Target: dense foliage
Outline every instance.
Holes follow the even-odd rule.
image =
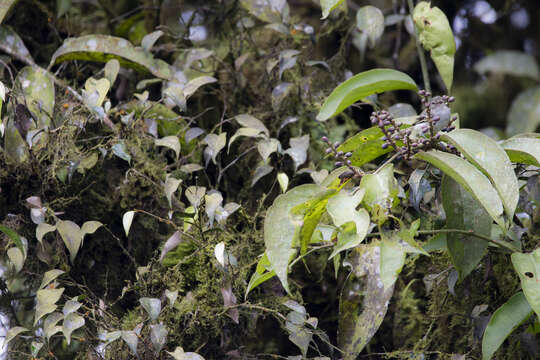
[[[537,358],[540,327],[540,254],[538,231],[540,136],[536,131],[540,121],[540,74],[534,54],[536,43],[524,34],[523,49],[510,47],[513,34],[481,49],[474,42],[499,31],[488,26],[495,23],[526,30],[536,10],[529,2],[491,5],[485,1],[439,2],[384,0],[366,2],[337,0],[306,1],[266,0],[74,2],[70,1],[0,0],[0,296],[2,356],[12,359],[354,359],[358,358],[431,359]]]

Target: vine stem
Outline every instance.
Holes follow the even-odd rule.
[[[425,55],[419,40],[419,35],[418,30],[416,26],[413,21],[415,36],[415,40],[418,54],[422,72],[424,84],[425,91],[431,92],[430,82],[426,59]],[[408,0],[408,5],[411,18],[413,16],[414,6],[413,0]]]
[[[473,230],[451,229],[439,229],[437,230],[421,230],[417,231],[417,234],[422,235],[429,235],[449,233],[454,233],[466,235],[474,237],[490,242],[508,250],[512,252],[519,252],[520,250],[513,245],[505,241],[497,240],[475,232]],[[371,233],[365,236],[367,237],[374,237],[381,236],[381,233],[377,232],[378,233]]]

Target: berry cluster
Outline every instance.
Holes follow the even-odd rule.
[[[333,143],[335,144],[330,143],[328,137],[324,136],[320,139],[328,145],[328,147],[325,152],[329,155],[331,154],[336,160],[335,165],[336,167],[347,166],[349,170],[340,175],[340,179],[343,181],[350,178],[355,177],[359,177],[362,175],[360,171],[352,166],[352,163],[350,159],[352,156],[352,152],[348,152],[338,151],[338,148],[341,144],[338,142]]]

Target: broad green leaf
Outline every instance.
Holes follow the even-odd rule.
[[[507,50],[499,50],[479,60],[473,67],[475,71],[481,74],[492,73],[531,77],[536,80],[540,80],[540,71],[537,63],[535,59],[532,55],[517,51]]]
[[[359,100],[371,95],[393,90],[417,90],[416,83],[407,74],[391,69],[374,69],[357,74],[335,88],[325,101],[317,117],[317,121],[324,121],[340,113],[349,106]]]
[[[7,123],[4,136],[4,144],[3,148],[5,153],[7,163],[12,163],[17,165],[25,163],[29,160],[29,152],[28,147],[25,141],[17,129],[15,125],[15,121],[10,119]]]
[[[540,113],[540,86],[529,88],[520,93],[513,101],[507,116],[507,121],[506,134],[509,136],[513,136],[522,133],[534,132],[540,124],[540,116],[537,115]]]
[[[22,253],[25,253],[24,245],[23,242],[17,232],[3,225],[0,225],[0,232],[4,233],[15,245]]]
[[[264,282],[268,280],[276,275],[275,271],[269,269],[270,263],[265,252],[257,264],[255,273],[251,277],[246,290],[245,296],[246,300],[250,291]]]
[[[270,135],[269,131],[263,123],[258,119],[248,114],[240,114],[235,117],[235,120],[242,126],[248,128],[258,129],[261,132],[268,136]]]
[[[513,253],[511,256],[512,263],[520,278],[522,290],[528,302],[537,315],[540,316],[540,288],[539,284],[540,280],[540,248],[537,248],[536,250],[530,253]]]
[[[388,309],[388,305],[393,293],[393,286],[384,288],[380,275],[380,251],[378,242],[373,242],[367,245],[362,244],[352,250],[346,262],[351,266],[352,272],[348,278],[340,295],[338,337],[339,348],[345,353],[341,354],[345,360],[355,360],[360,353],[373,337],[380,326]]]
[[[21,61],[26,64],[30,65],[34,65],[34,61],[32,57],[21,38],[19,36],[10,26],[0,25],[0,50],[8,54],[16,59]]]
[[[186,99],[188,98],[196,92],[200,87],[205,85],[208,84],[217,82],[217,79],[211,76],[199,76],[189,81],[185,86],[183,90],[184,96]]]
[[[171,71],[169,65],[162,60],[156,59],[150,53],[145,51],[141,48],[135,47],[129,41],[122,38],[106,35],[86,35],[76,38],[70,38],[66,39],[61,47],[57,49],[53,55],[49,65],[49,69],[55,64],[69,60],[81,60],[101,62],[106,62],[112,59],[117,59],[121,66],[132,68],[138,71],[148,72],[159,78],[166,79],[171,79]]]
[[[16,274],[22,270],[25,261],[24,254],[19,248],[15,247],[12,247],[7,250],[7,255],[10,261],[13,265]]]
[[[68,345],[70,344],[71,338],[71,334],[76,330],[84,326],[85,322],[84,318],[81,316],[75,313],[70,313],[65,317],[63,322],[62,331],[66,339]]]
[[[519,189],[517,179],[510,160],[503,149],[491,138],[477,131],[470,129],[457,129],[442,136],[441,139],[454,145],[465,157],[488,177],[498,192],[509,219],[513,217],[519,198]]]
[[[12,340],[18,335],[24,332],[30,331],[30,330],[23,327],[17,326],[16,326],[9,329],[6,334],[4,340],[2,344],[2,347],[4,347]]]
[[[216,164],[216,157],[219,153],[226,145],[226,132],[222,132],[222,133],[218,135],[214,134],[209,134],[204,138],[203,143],[208,145],[204,151],[206,164],[208,164],[209,160],[212,159],[213,163]]]
[[[362,7],[357,11],[356,18],[356,25],[357,29],[361,31],[368,39],[370,48],[374,47],[383,34],[385,25],[384,20],[384,16],[381,10],[374,6],[368,5]]]
[[[129,211],[125,213],[124,213],[122,221],[123,223],[123,227],[125,231],[126,237],[128,236],[129,232],[135,213],[135,211]]]
[[[380,278],[385,289],[393,288],[393,286],[405,263],[406,254],[406,250],[403,245],[400,244],[400,238],[393,233],[388,236],[383,236],[380,245]]]
[[[540,167],[540,139],[536,138],[520,137],[517,136],[504,141],[500,145],[506,152],[508,156],[511,161],[517,163],[521,163]]]
[[[185,194],[188,200],[193,207],[193,208],[197,209],[199,206],[206,192],[206,188],[204,187],[195,186],[191,186],[186,189]]]
[[[34,323],[34,327],[40,319],[44,316],[55,311],[57,307],[55,304],[60,298],[63,292],[64,292],[64,288],[60,288],[56,289],[52,288],[45,288],[37,291],[36,295],[37,303],[35,308]]]
[[[101,222],[95,221],[88,221],[82,224],[81,231],[82,236],[84,239],[84,236],[88,234],[92,234],[103,225]]]
[[[325,188],[312,184],[306,184],[294,188],[276,198],[272,206],[268,209],[264,224],[264,236],[267,256],[271,265],[271,269],[275,271],[283,286],[288,293],[290,293],[287,278],[288,266],[291,259],[296,252],[293,248],[295,234],[297,230],[302,224],[301,220],[294,219],[290,212],[294,207],[318,196],[325,191]]]
[[[413,12],[413,20],[418,32],[418,37],[425,50],[429,51],[432,58],[448,90],[452,88],[454,65],[454,55],[456,51],[456,47],[454,38],[451,27],[445,14],[437,7],[432,8],[429,2],[422,1],[417,4]]]
[[[58,312],[54,312],[46,317],[43,323],[43,329],[48,342],[50,338],[51,337],[57,333],[62,331],[62,327],[61,326],[57,326],[57,323],[64,318],[63,314]]]
[[[327,206],[327,210],[336,227],[340,227],[351,222],[354,224],[354,230],[346,226],[343,230],[341,236],[338,235],[338,241],[329,258],[331,259],[342,251],[350,249],[360,244],[365,239],[370,222],[369,214],[364,208],[356,210],[363,198],[365,193],[365,189],[359,189],[353,194],[349,194],[347,190],[343,189],[338,193],[329,199]]]
[[[289,13],[289,6],[286,0],[267,0],[263,1],[253,0],[240,0],[240,5],[248,11],[252,15],[264,22],[273,23],[288,23]]]
[[[484,332],[482,340],[482,360],[490,360],[497,350],[503,343],[506,338],[524,321],[530,317],[532,313],[532,309],[522,291],[513,296],[504,304],[496,310],[490,319]]]
[[[322,19],[326,19],[329,15],[331,11],[332,11],[342,4],[345,0],[320,0],[320,4],[322,9]]]
[[[144,298],[139,299],[139,301],[141,305],[145,310],[148,314],[150,318],[152,321],[157,319],[158,318],[161,311],[161,303],[160,299],[154,298],[142,297]]]
[[[441,185],[442,201],[446,216],[446,227],[452,229],[471,230],[479,234],[489,236],[491,232],[491,228],[492,220],[485,210],[472,195],[459,184],[448,176],[444,176]],[[460,281],[462,281],[469,273],[475,269],[487,251],[488,245],[487,241],[470,236],[453,233],[447,233],[447,247],[453,263],[458,272]]]
[[[152,48],[157,40],[164,34],[162,30],[158,30],[144,36],[141,42],[141,46],[145,51],[149,52]]]
[[[39,289],[43,289],[45,287],[59,276],[66,272],[58,269],[52,269],[54,270],[47,271],[44,275],[41,283],[39,287]]]
[[[18,1],[19,0],[0,0],[0,22],[1,24],[7,14],[10,10]]]
[[[399,191],[397,181],[394,176],[394,169],[393,164],[390,163],[379,169],[374,173],[363,176],[360,184],[360,188],[365,190],[365,194],[363,199],[363,203],[370,212],[374,221],[381,223],[385,221],[389,211],[392,207]]]
[[[338,147],[337,151],[349,152],[353,153],[350,159],[354,166],[361,166],[383,155],[392,151],[391,147],[384,149],[382,147],[384,141],[380,139],[385,135],[379,127],[374,126],[364,130],[347,139],[343,144]]]
[[[496,190],[485,175],[473,165],[458,156],[437,150],[431,150],[426,152],[421,150],[414,158],[428,162],[442,170],[446,174],[456,181],[474,196],[480,203],[488,213],[500,226],[504,228],[504,222],[502,218],[503,208],[502,202]]]
[[[267,163],[268,159],[272,153],[277,152],[281,145],[279,141],[280,140],[274,139],[276,138],[271,138],[267,140],[259,140],[258,144],[257,145],[257,149],[265,164]]]
[[[244,127],[237,130],[236,132],[230,139],[228,147],[228,151],[229,151],[232,144],[237,138],[242,136],[245,137],[257,137],[260,135],[261,131],[258,129],[252,128],[248,128]]]
[[[70,300],[66,301],[63,307],[62,314],[63,312],[64,317],[66,317],[70,314],[75,312],[83,305],[76,299],[79,297],[75,297]]]
[[[58,220],[56,224],[57,230],[69,251],[70,255],[70,259],[72,264],[80,248],[82,242],[83,236],[80,227],[75,223],[71,221]]]
[[[308,134],[303,136],[295,137],[291,137],[289,141],[290,148],[284,151],[283,154],[288,154],[293,160],[295,166],[295,170],[307,160],[307,151],[309,147],[310,138]]]
[[[112,146],[112,150],[113,154],[122,159],[126,161],[130,164],[131,160],[131,156],[128,151],[124,142],[122,141],[119,142]]]
[[[53,81],[47,71],[37,66],[26,66],[17,75],[16,81],[17,85],[22,90],[22,94],[24,98],[24,102],[37,121],[36,125],[38,129],[46,128],[47,129],[51,127],[51,118],[53,118],[53,113],[55,101],[55,89]]]
[[[181,147],[179,139],[177,136],[167,136],[160,139],[156,139],[155,142],[156,146],[163,146],[173,150],[176,156],[177,161],[178,160],[180,153]]]

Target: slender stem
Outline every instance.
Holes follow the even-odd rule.
[[[519,252],[520,250],[510,243],[485,236],[481,234],[476,233],[472,230],[452,229],[440,229],[436,230],[419,230],[417,233],[421,235],[429,235],[445,233],[453,233],[462,234],[474,237],[490,242],[508,250],[512,252]],[[381,233],[372,233],[365,236],[367,237],[374,237],[381,236]]]
[[[419,40],[418,30],[414,24],[415,33],[415,37],[416,45],[422,71],[425,90],[431,92],[430,82],[425,55]],[[412,18],[413,15],[414,7],[413,0],[408,0],[409,11]]]

